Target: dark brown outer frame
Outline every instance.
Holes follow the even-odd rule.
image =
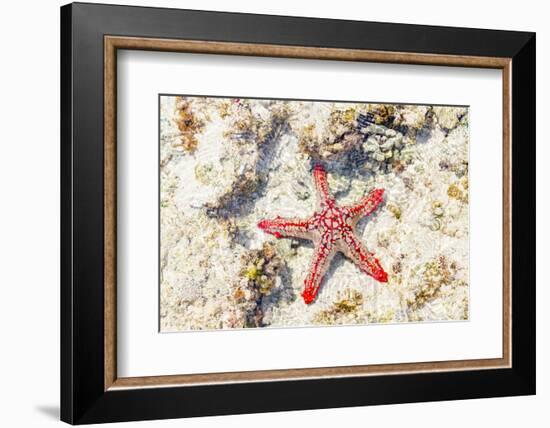
[[[511,268],[510,264],[511,242],[510,224],[511,214],[510,194],[511,190],[510,145],[509,119],[511,112],[510,85],[511,58],[419,54],[342,49],[201,41],[105,36],[104,42],[105,50],[105,134],[104,138],[105,156],[105,258],[104,262],[105,276],[105,389],[118,388],[156,387],[170,385],[185,385],[318,378],[326,378],[439,371],[504,368],[511,366],[511,329],[510,306]],[[429,362],[400,364],[363,365],[298,369],[288,369],[143,377],[119,378],[116,374],[116,131],[116,52],[120,49],[180,52],[191,53],[237,55],[351,61],[493,68],[502,69],[503,93],[503,287],[502,358]]]
[[[329,407],[526,394],[534,393],[535,383],[534,176],[535,36],[527,33],[375,23],[82,4],[62,7],[62,94],[62,266],[62,407],[62,420],[73,423],[84,423]],[[393,365],[349,367],[116,379],[115,248],[115,198],[116,48],[308,58],[503,68],[504,216],[503,359]],[[514,204],[522,208],[510,212]],[[510,166],[514,165],[513,180]]]

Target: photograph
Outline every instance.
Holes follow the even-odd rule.
[[[182,332],[196,330],[299,327],[459,321],[469,320],[469,107],[457,105],[415,105],[392,102],[358,102],[319,100],[267,99],[195,95],[159,94],[159,311],[161,332]]]

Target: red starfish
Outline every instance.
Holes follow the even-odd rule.
[[[315,245],[314,257],[305,281],[305,288],[302,295],[306,304],[312,303],[317,295],[323,277],[334,255],[339,251],[349,258],[364,272],[381,282],[387,282],[388,276],[375,256],[366,249],[355,233],[355,226],[361,217],[370,215],[383,200],[384,189],[376,189],[371,192],[356,205],[345,207],[338,207],[329,193],[326,170],[320,165],[316,165],[313,174],[319,202],[319,210],[307,219],[288,219],[277,217],[272,220],[263,220],[258,223],[258,227],[278,238],[287,237],[292,237],[312,240]]]

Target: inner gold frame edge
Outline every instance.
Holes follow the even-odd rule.
[[[511,192],[512,176],[511,153],[511,83],[512,58],[429,54],[279,45],[147,38],[112,36],[104,36],[104,390],[231,383],[367,376],[384,374],[389,375],[412,373],[493,369],[511,367],[511,214]],[[116,66],[118,49],[237,55],[389,63],[469,67],[502,69],[503,91],[503,295],[503,358],[390,364],[291,369],[159,376],[117,378],[116,361],[116,183]]]

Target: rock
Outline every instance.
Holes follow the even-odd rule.
[[[433,110],[437,119],[438,124],[447,131],[455,128],[458,124],[462,116],[467,113],[467,109],[459,107],[433,107]]]
[[[339,193],[346,192],[350,189],[351,185],[351,181],[350,177],[343,176],[338,174],[328,174],[328,180],[329,186],[333,194],[335,195]]]
[[[386,127],[380,125],[372,124],[365,128],[364,129],[365,133],[374,134],[385,135],[387,128],[384,128]]]
[[[397,145],[398,144],[402,145],[403,141],[403,136],[404,135],[400,134],[395,135],[397,136],[391,137],[386,141],[391,141],[393,145]]]
[[[439,217],[443,216],[444,212],[444,211],[441,207],[437,207],[433,210],[433,214],[438,217]]]
[[[380,149],[384,152],[386,152],[392,149],[394,145],[393,141],[391,140],[387,140],[387,141],[383,143],[380,145]]]
[[[386,158],[384,154],[379,152],[375,153],[374,152],[373,158],[379,162],[383,162]]]
[[[416,106],[408,105],[406,106],[401,106],[400,117],[398,122],[400,124],[416,130],[423,129],[426,118],[426,114],[428,110],[428,106]]]
[[[368,137],[367,142],[374,145],[379,145],[381,140],[379,136],[377,135],[372,135]]]
[[[367,142],[363,144],[363,150],[366,152],[375,152],[379,150],[378,144],[367,141]]]

